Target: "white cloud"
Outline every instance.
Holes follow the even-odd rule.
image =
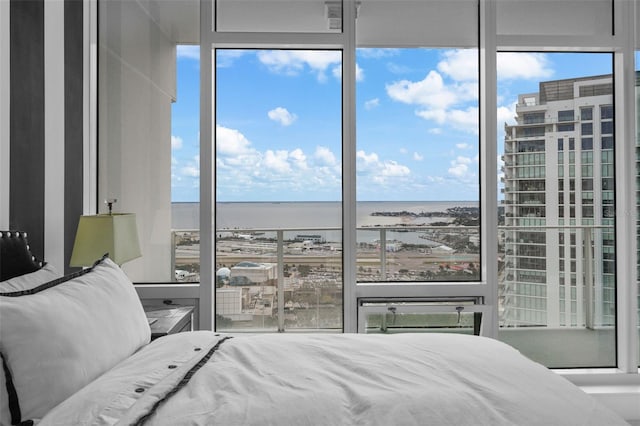
[[[403,80],[386,85],[387,94],[394,100],[409,104],[414,104],[432,107],[442,109],[454,104],[457,100],[456,94],[445,85],[441,75],[437,72],[432,70],[428,74],[423,80],[415,82],[407,80]]]
[[[356,73],[355,77],[357,82],[363,81],[364,79],[364,71],[356,62]]]
[[[178,58],[183,58],[196,60],[200,61],[200,49],[199,45],[178,45],[176,49],[176,53]]]
[[[410,168],[395,161],[391,160],[381,161],[376,153],[373,152],[369,154],[362,150],[356,153],[358,175],[359,174],[364,183],[367,179],[376,184],[384,185],[389,184],[393,179],[394,183],[397,179],[402,179],[411,174]]]
[[[414,152],[413,157],[414,160],[417,161],[422,161],[424,158],[425,157],[417,152]]]
[[[331,66],[340,65],[342,58],[341,52],[331,50],[321,51],[299,50],[270,50],[268,51],[259,51],[257,55],[260,62],[266,66],[271,72],[293,76],[299,74],[308,67],[312,72],[316,73],[319,81],[326,81],[326,70]]]
[[[399,164],[394,161],[390,160],[385,162],[381,171],[381,175],[387,177],[393,177],[406,176],[410,174],[410,169],[406,166]]]
[[[302,169],[308,169],[307,158],[303,151],[299,148],[298,148],[296,149],[295,149],[289,153],[289,157],[291,161],[297,168]]]
[[[328,166],[333,166],[337,164],[336,157],[330,149],[326,147],[318,146],[316,149],[314,156],[315,158],[320,164]]]
[[[376,59],[388,57],[395,56],[399,53],[399,49],[391,48],[358,48],[358,55],[364,58]]]
[[[235,60],[245,55],[250,51],[246,50],[225,49],[216,49],[216,67],[220,68],[224,68],[232,66],[234,64]]]
[[[456,143],[456,148],[464,150],[469,149],[473,148],[472,147],[470,144],[466,143],[458,143],[457,145]]]
[[[512,124],[516,124],[515,118],[516,116],[516,112],[515,110],[517,102],[513,102],[510,106],[499,106],[497,110],[497,115],[498,129],[500,130],[504,123]]]
[[[291,171],[290,165],[287,160],[289,156],[288,151],[284,150],[276,150],[278,151],[267,150],[264,155],[262,163],[262,166],[266,168],[274,171],[278,173],[287,173]]]
[[[439,124],[445,124],[473,133],[478,133],[478,108],[474,106],[463,107],[469,101],[476,101],[478,97],[476,84],[465,82],[458,84],[446,84],[441,74],[436,71],[431,70],[424,79],[416,82],[403,80],[386,85],[387,93],[393,100],[412,105],[417,105],[421,107],[415,114],[425,119],[434,121]]]
[[[402,80],[385,85],[389,97],[395,101],[418,106],[417,115],[427,120],[477,134],[479,127],[478,109],[476,103],[479,97],[477,80],[478,78],[477,49],[458,49],[445,51],[442,59],[437,66],[437,70],[431,70],[424,79],[418,81]],[[548,57],[542,53],[530,53],[502,52],[498,55],[498,79],[537,79],[550,77],[553,73]],[[505,122],[513,123],[515,114],[515,103],[508,106],[500,106],[497,111],[499,125]],[[430,133],[438,134],[441,129],[430,129]]]
[[[171,135],[171,148],[176,150],[181,149],[183,145],[183,139],[177,136]]]
[[[356,158],[360,160],[365,164],[374,164],[378,162],[379,161],[378,156],[376,153],[366,154],[365,151],[361,150],[356,153]]]
[[[278,107],[268,112],[268,117],[272,120],[277,122],[284,126],[288,126],[297,120],[297,115],[289,112],[286,108]]]
[[[237,155],[249,153],[252,149],[250,147],[250,143],[243,134],[236,130],[217,125],[216,128],[216,147],[219,154],[228,155]]]
[[[478,133],[479,116],[478,115],[478,107],[468,107],[466,110],[454,109],[447,110],[442,108],[440,109],[434,109],[420,110],[416,112],[417,115],[428,120],[436,121],[439,124],[446,124],[474,134]]]
[[[373,98],[375,99],[371,99],[365,102],[365,109],[368,110],[374,109],[380,105],[380,101],[379,98]]]
[[[550,63],[547,56],[542,53],[520,52],[497,52],[497,67],[498,79],[533,79],[548,78],[553,75],[553,70],[550,66]]]
[[[508,79],[533,79],[548,78],[553,75],[553,71],[547,55],[543,53],[523,52],[499,52],[497,55],[497,71],[499,80]],[[444,74],[456,81],[466,81],[477,82],[478,76],[478,51],[475,49],[456,49],[443,52],[443,60],[438,63],[437,69]]]
[[[468,157],[458,156],[456,159],[451,161],[451,166],[448,170],[449,174],[456,178],[463,179],[468,178],[473,176],[473,174],[470,170],[469,165],[474,161]]]
[[[445,59],[438,63],[437,67],[439,71],[457,81],[477,81],[478,77],[478,51],[475,49],[458,49],[454,50],[449,50],[443,53]]]
[[[217,148],[216,165],[218,173],[216,178],[221,197],[235,199],[247,192],[282,193],[304,192],[311,188],[318,192],[333,193],[341,189],[341,164],[329,147],[317,146],[312,156],[306,154],[302,148],[282,149],[272,146],[264,151],[258,150],[239,130],[217,126]],[[189,172],[194,170],[185,169],[184,172]]]

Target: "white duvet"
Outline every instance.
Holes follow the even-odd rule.
[[[141,424],[164,425],[438,425],[585,425],[604,426],[627,425],[623,420],[564,379],[526,358],[506,344],[484,337],[444,334],[399,334],[395,335],[323,334],[236,335],[232,337],[204,331],[171,335],[154,341],[48,413],[39,425],[118,425]]]

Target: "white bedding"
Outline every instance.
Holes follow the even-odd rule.
[[[311,334],[244,335],[230,336],[201,331],[171,335],[154,341],[49,412],[39,425],[91,425],[134,424],[142,418],[152,425],[437,425],[585,425],[604,426],[627,425],[623,420],[564,379],[526,358],[506,344],[483,337],[446,334],[414,334],[380,335],[343,334],[337,335]],[[175,391],[175,385],[190,375],[187,385]],[[201,368],[194,367],[206,355],[211,355]],[[143,418],[157,403],[157,410],[147,418]]]

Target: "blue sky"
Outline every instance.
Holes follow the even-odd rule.
[[[341,201],[341,55],[339,51],[249,50],[218,50],[216,72],[216,136],[216,195],[218,201]],[[357,201],[414,201],[479,200],[478,92],[477,51],[452,49],[359,49],[357,53],[356,96],[357,120]],[[518,94],[537,92],[540,81],[611,73],[611,54],[540,53],[499,53],[498,61],[498,151],[502,152],[503,122],[512,122]],[[199,201],[199,63],[197,46],[178,46],[177,100],[172,109],[172,201]]]

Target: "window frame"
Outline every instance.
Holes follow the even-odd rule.
[[[636,2],[612,0],[614,35],[511,35],[497,34],[497,0],[479,0],[480,122],[480,170],[481,252],[482,276],[478,283],[456,283],[454,287],[430,286],[430,297],[482,295],[487,305],[497,304],[497,263],[493,254],[497,246],[497,85],[496,56],[499,51],[611,52],[614,58],[615,158],[617,284],[617,368],[589,370],[556,370],[577,384],[607,383],[614,384],[628,383],[628,376],[638,379],[637,273],[636,238],[628,238],[626,230],[636,227],[636,145],[619,141],[636,139],[635,70],[635,50]],[[212,329],[214,325],[213,311],[214,245],[213,235],[215,165],[212,161],[214,129],[212,100],[215,96],[213,84],[215,69],[212,64],[212,49],[219,47],[269,48],[286,46],[293,48],[339,48],[343,53],[343,243],[345,247],[356,247],[355,179],[355,8],[343,8],[343,31],[339,33],[289,33],[285,35],[270,33],[216,33],[211,31],[214,20],[213,0],[201,0],[200,26],[201,84],[200,128],[201,188],[200,204],[201,230],[201,283],[186,292],[199,300],[199,324],[202,329]],[[356,282],[355,249],[344,252],[344,332],[357,332],[357,297],[401,297],[422,296],[421,287],[411,284],[393,286],[393,295],[388,286],[348,285]],[[87,90],[90,101],[88,121],[90,143],[95,142],[97,116],[96,55],[97,0],[90,0],[89,26],[85,30],[85,50],[89,81]],[[176,285],[137,285],[138,293],[145,298],[162,298],[184,294]],[[87,149],[84,159],[87,182],[95,182],[95,153]],[[495,336],[497,332],[497,309],[485,319],[485,335]],[[355,0],[344,0],[345,5],[353,4]]]
[[[615,110],[625,112],[616,114],[615,128],[617,139],[635,135],[635,99],[624,95],[623,87],[634,87],[634,53],[630,30],[634,23],[624,1],[615,0],[614,27],[623,30],[612,36],[564,36],[498,35],[496,5],[494,0],[480,1],[479,6],[479,41],[480,127],[481,243],[481,275],[479,283],[427,283],[430,297],[481,296],[486,304],[495,306],[497,302],[497,264],[491,254],[497,246],[497,129],[497,51],[555,51],[612,52],[614,57]],[[208,75],[214,75],[215,70],[211,68],[211,47],[281,47],[283,43],[292,48],[340,48],[343,53],[343,247],[356,247],[355,193],[355,9],[353,0],[343,0],[343,32],[334,34],[218,33],[212,31],[213,5],[212,0],[203,0],[201,16],[201,85],[203,93],[210,93],[212,97],[201,96],[201,138],[203,146],[200,159],[210,159],[213,123],[206,117],[212,117],[211,111],[215,90]],[[355,249],[343,251],[344,332],[357,332],[357,299],[365,297],[424,297],[425,285],[412,283],[387,285],[361,283],[355,286],[356,278],[355,253]],[[635,303],[634,286],[618,284],[617,289],[618,370],[625,372],[637,371],[637,332],[634,324]],[[619,193],[617,211],[635,211],[631,198],[619,196],[635,182],[635,145],[616,144],[616,189]],[[213,296],[210,283],[213,276],[212,262],[214,249],[209,220],[200,224],[205,247],[201,253],[202,276],[201,293],[204,304],[200,312],[202,325],[213,320],[202,316],[211,314]],[[206,161],[201,167],[201,217],[212,217],[212,174],[214,165]],[[620,254],[617,263],[618,283],[635,282],[635,256]],[[628,214],[617,216],[616,238],[618,249],[625,253],[635,253],[635,249],[621,250],[623,244],[635,246],[635,239],[625,239],[622,230],[635,223]],[[497,312],[495,308],[485,322],[485,335],[496,337],[498,328]],[[291,40],[298,40],[293,47]]]

